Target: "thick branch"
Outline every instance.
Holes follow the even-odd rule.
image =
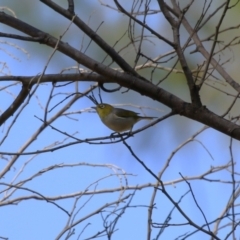
[[[22,87],[22,89],[20,93],[19,93],[17,97],[7,110],[0,116],[0,126],[10,117],[13,115],[24,101],[28,95],[29,92],[31,87],[29,84],[25,83],[24,83]]]
[[[115,82],[125,87],[133,90],[147,96],[164,104],[173,110],[174,112],[207,125],[223,133],[236,139],[240,140],[240,130],[239,126],[223,118],[218,116],[204,107],[196,107],[191,104],[185,102],[179,98],[172,94],[156,86],[149,82],[144,81],[140,78],[135,77],[126,73],[120,72],[112,69],[92,59],[71,46],[70,45],[58,40],[50,35],[43,32],[27,24],[4,13],[0,13],[0,21],[21,31],[33,37],[37,37],[42,36],[42,42],[49,46],[54,47],[58,46],[58,50],[81,64],[103,76],[107,79],[104,80],[105,83],[111,82]]]

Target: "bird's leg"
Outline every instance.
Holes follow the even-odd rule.
[[[119,135],[119,133],[118,132],[114,132],[110,134],[110,138],[112,142],[112,138],[114,141],[115,139],[114,135]]]
[[[132,132],[133,127],[133,125],[129,131],[127,136],[130,137],[132,136],[133,138],[134,136]]]

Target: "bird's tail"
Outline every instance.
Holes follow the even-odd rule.
[[[151,120],[156,118],[158,117],[151,117],[141,116],[141,119],[139,120],[146,119],[147,120]]]

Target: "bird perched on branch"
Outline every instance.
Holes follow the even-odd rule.
[[[102,122],[109,128],[114,131],[119,133],[122,132],[130,130],[130,133],[133,127],[138,121],[146,119],[147,120],[151,120],[157,117],[141,116],[139,116],[136,112],[124,109],[118,108],[116,108],[110,105],[105,103],[100,103],[102,104],[97,104],[96,107],[91,107],[96,110]]]

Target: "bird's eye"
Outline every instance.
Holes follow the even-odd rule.
[[[103,109],[105,106],[104,104],[100,104],[99,107]]]

